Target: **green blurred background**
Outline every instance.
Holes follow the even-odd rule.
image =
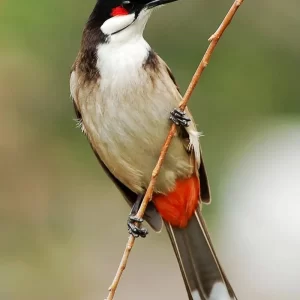
[[[0,5],[0,117],[2,125],[0,131],[0,300],[85,300],[104,299],[127,240],[126,220],[129,209],[119,193],[101,170],[85,138],[76,126],[69,90],[69,71],[79,47],[82,29],[94,5],[94,0],[82,1],[15,1],[1,0]],[[280,236],[276,235],[279,226],[290,223],[289,213],[296,210],[296,201],[287,205],[292,198],[299,200],[299,175],[290,171],[300,169],[299,155],[300,93],[299,75],[300,61],[300,6],[297,0],[284,1],[274,0],[245,0],[228,30],[223,37],[190,102],[190,107],[203,134],[202,145],[213,192],[213,204],[205,209],[205,215],[220,258],[240,299],[300,299],[300,288],[285,286],[300,276],[300,265],[295,265],[300,249],[300,234],[285,236],[291,229],[300,228],[299,221],[282,231]],[[173,71],[183,92],[186,88],[208,44],[207,39],[215,30],[231,5],[232,0],[182,0],[162,8],[153,15],[146,29],[145,37],[152,46],[166,61]],[[173,253],[165,232],[159,235],[151,232],[147,240],[137,241],[115,299],[186,299],[184,287]],[[262,258],[260,249],[265,238],[255,240],[264,228],[265,236],[275,233],[270,251],[283,247],[278,258],[272,259],[269,252]],[[262,170],[269,170],[277,181],[271,180],[268,173],[257,181],[264,161],[259,153],[264,151],[266,159],[271,158],[274,148],[283,148]],[[273,215],[274,203],[279,206],[283,216],[273,225],[266,228],[266,216]],[[280,159],[289,156],[293,161],[284,172],[277,166]],[[244,219],[259,226],[251,231],[239,230]],[[250,272],[247,266],[250,256],[255,261],[258,256],[262,263]],[[268,187],[277,193],[270,195],[267,191],[261,200],[261,190]],[[250,210],[246,207],[254,198],[258,201],[255,209]],[[279,270],[279,262],[287,269],[283,281]],[[236,170],[248,170],[248,165],[255,170],[251,174],[240,172],[238,178]],[[271,136],[278,143],[271,147],[267,142]],[[293,254],[296,259],[289,265],[286,260]],[[248,190],[250,180],[254,197],[244,197],[252,193]],[[285,149],[299,149],[285,156]],[[250,214],[257,210],[261,213],[257,218]],[[296,192],[288,197],[288,192],[294,188]],[[292,144],[283,139],[290,135]],[[276,198],[280,189],[283,197]],[[251,161],[247,158],[254,152]],[[286,182],[295,183],[287,187]],[[288,205],[290,211],[284,212]]]

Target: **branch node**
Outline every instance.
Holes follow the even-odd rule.
[[[215,41],[220,39],[220,34],[219,36],[218,31],[216,31],[213,35],[212,34],[208,40],[210,42]]]
[[[238,7],[242,4],[243,0],[236,0],[235,3],[236,6]]]

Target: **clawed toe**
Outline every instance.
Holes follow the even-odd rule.
[[[133,223],[137,223],[141,224],[143,221],[143,219],[135,217],[136,216],[129,216],[128,223],[127,221],[128,230],[129,234],[133,235],[136,238],[140,237],[144,238],[147,236],[148,232],[149,231],[145,228],[140,228],[136,225]]]
[[[178,126],[188,127],[191,120],[191,119],[185,116],[187,114],[176,107],[170,114],[170,120]]]

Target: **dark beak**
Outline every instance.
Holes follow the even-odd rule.
[[[162,5],[176,1],[178,0],[154,0],[152,1],[148,3],[147,3],[146,7],[150,9],[151,8],[152,8]]]

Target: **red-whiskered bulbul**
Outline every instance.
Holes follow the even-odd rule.
[[[155,231],[160,231],[164,221],[175,252],[190,300],[222,300],[237,299],[218,261],[200,210],[202,202],[210,203],[210,191],[199,142],[199,134],[188,108],[185,112],[176,109],[182,98],[173,75],[167,65],[152,49],[143,37],[143,31],[152,11],[159,6],[176,0],[98,0],[84,30],[80,50],[72,69],[70,82],[71,94],[79,123],[100,163],[108,175],[120,190],[132,208],[128,223],[128,230],[132,235],[145,237],[147,233],[146,229],[135,226],[135,222],[142,222],[134,217],[149,183],[153,169],[157,162],[161,148],[170,129],[170,120],[177,125],[177,134],[173,139],[158,177],[153,197],[147,208],[145,219]]]

